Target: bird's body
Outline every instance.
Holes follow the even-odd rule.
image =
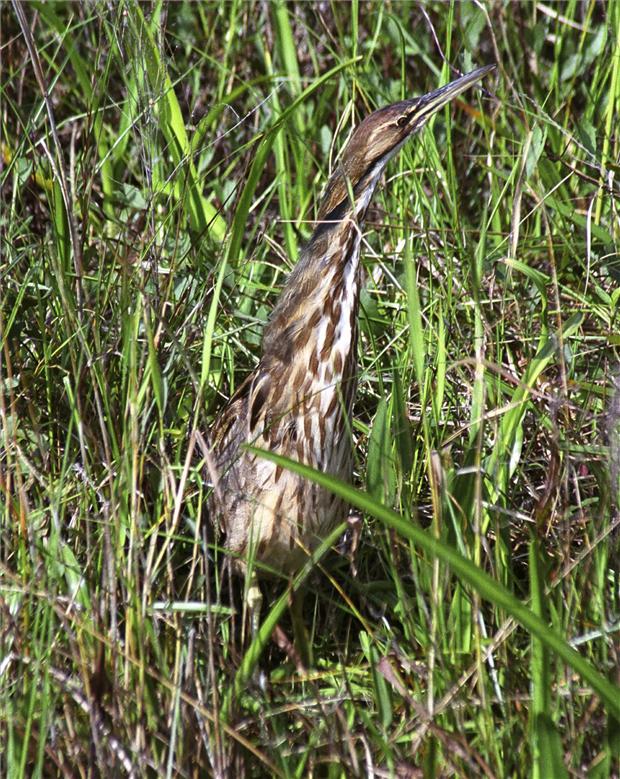
[[[298,461],[345,480],[351,479],[352,459],[350,420],[356,385],[361,228],[369,202],[385,166],[415,130],[424,125],[427,118],[492,68],[479,69],[424,97],[394,104],[370,114],[355,130],[325,190],[318,213],[318,225],[288,279],[264,332],[260,363],[221,412],[213,427],[213,458],[216,478],[211,508],[238,569],[244,570],[249,559],[282,574],[294,573],[331,529],[346,517],[347,506],[328,491],[242,448],[246,442]]]
[[[220,509],[227,548],[240,557],[253,553],[256,560],[284,574],[296,571],[325,534],[346,515],[346,507],[338,498],[290,472],[238,447],[247,441],[347,480],[351,477],[352,451],[347,421],[355,393],[360,231],[349,231],[348,262],[334,262],[331,254],[340,251],[339,242],[330,243],[331,231],[326,229],[324,237],[315,236],[302,253],[299,261],[263,335],[263,355],[258,366],[224,410],[217,427],[216,464],[219,475]],[[311,260],[315,240],[326,242],[324,261],[315,265]],[[286,295],[292,284],[307,293]]]

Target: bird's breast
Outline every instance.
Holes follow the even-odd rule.
[[[243,427],[245,440],[254,446],[274,452],[345,480],[350,480],[353,460],[349,425],[356,385],[357,318],[359,291],[359,251],[361,235],[355,227],[336,233],[326,248],[326,255],[311,285],[305,272],[297,275],[297,282],[308,294],[302,299],[285,290],[282,308],[276,311],[266,333],[261,361],[248,385],[243,414],[232,422],[236,434],[228,436],[233,448]],[[331,493],[285,469],[239,447],[236,459],[228,450],[226,460],[233,460],[220,484],[223,506],[220,510],[227,537],[227,546],[242,557],[253,547],[259,560],[281,570],[294,570],[305,555],[317,546],[326,533],[346,516],[346,505]]]

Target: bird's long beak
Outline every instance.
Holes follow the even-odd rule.
[[[410,125],[412,130],[425,121],[454,98],[478,81],[495,68],[495,65],[488,65],[477,69],[425,95],[411,100],[411,108]]]
[[[494,69],[494,65],[482,67],[463,76],[438,89],[420,97],[402,101],[381,108],[366,117],[356,129],[342,154],[340,163],[334,172],[325,189],[317,217],[319,221],[328,219],[337,206],[348,200],[351,191],[358,187],[365,191],[367,203],[377,182],[378,177],[389,161],[402,147],[414,132],[424,126],[429,117],[454,98]]]

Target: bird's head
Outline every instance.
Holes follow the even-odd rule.
[[[480,68],[465,75],[432,92],[417,98],[401,101],[382,108],[367,116],[354,131],[342,154],[337,167],[327,185],[319,209],[318,220],[328,220],[335,209],[348,199],[351,191],[358,197],[364,194],[367,187],[373,188],[376,181],[388,162],[399,150],[407,139],[417,130],[423,127],[430,117],[450,101],[479,80],[495,67],[491,65]]]

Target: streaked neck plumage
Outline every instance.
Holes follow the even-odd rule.
[[[319,354],[322,350],[321,339],[326,329],[326,318],[342,320],[342,327],[351,327],[351,338],[346,352],[356,348],[356,321],[360,281],[359,264],[362,230],[367,208],[389,157],[379,162],[357,181],[349,180],[341,166],[332,176],[324,192],[318,214],[318,223],[307,245],[302,249],[298,262],[288,278],[264,332],[262,352],[266,355],[278,355],[285,362],[294,357],[289,348],[302,333],[305,342],[314,340]]]

